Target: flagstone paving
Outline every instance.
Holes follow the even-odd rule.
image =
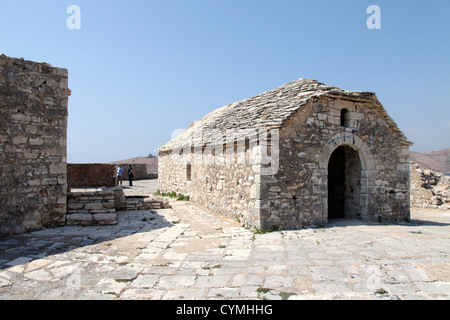
[[[335,221],[323,228],[276,232],[260,234],[241,227],[237,222],[223,219],[189,203],[173,201],[171,210],[120,212],[118,226],[96,227],[61,227],[0,239],[0,299],[309,299],[450,299],[450,214],[436,211],[413,211],[411,223],[390,225],[349,220]]]

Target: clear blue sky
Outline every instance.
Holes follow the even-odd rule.
[[[381,0],[306,1],[296,0],[160,0],[88,0],[0,0],[0,53],[29,60],[47,62],[55,66],[69,69],[69,86],[72,92],[69,102],[68,162],[106,162],[147,155],[171,139],[173,130],[184,128],[218,107],[253,96],[300,78],[312,78],[344,89],[374,91],[390,115],[415,145],[412,150],[423,152],[450,147],[450,0],[415,1]],[[381,8],[381,30],[369,30],[366,25],[368,7],[374,4]],[[66,12],[68,5],[78,5],[81,10],[81,30],[68,30],[66,22],[70,15]]]

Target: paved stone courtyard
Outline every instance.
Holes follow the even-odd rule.
[[[119,225],[104,227],[61,227],[0,239],[0,299],[222,299],[450,299],[450,212],[413,211],[411,223],[388,225],[380,223],[365,223],[355,220],[338,220],[323,228],[276,232],[264,234],[243,228],[235,221],[227,221],[187,202],[172,201],[172,209],[152,211],[119,212]],[[137,181],[134,187],[124,189],[128,195],[154,191],[155,184]]]

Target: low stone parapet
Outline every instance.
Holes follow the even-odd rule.
[[[90,191],[69,192],[68,197],[68,208],[66,221],[68,225],[81,225],[85,226],[100,225],[112,225],[117,224],[117,219],[115,195],[116,188],[107,188],[103,189],[97,189]]]
[[[73,190],[68,193],[67,199],[68,207],[66,221],[67,225],[95,226],[106,225],[113,225],[117,224],[117,212],[122,211],[132,211],[170,208],[168,201],[162,197],[158,197],[153,195],[149,196],[130,196],[126,197],[122,187],[104,187],[100,188],[93,188]]]

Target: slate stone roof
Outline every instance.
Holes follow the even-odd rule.
[[[344,90],[339,88],[321,83],[316,80],[303,78],[296,81],[288,83],[270,91],[267,91],[256,96],[238,102],[232,103],[211,112],[193,126],[173,140],[156,150],[159,152],[165,152],[191,144],[192,139],[195,137],[198,130],[202,130],[202,138],[203,143],[208,143],[208,133],[212,134],[218,130],[224,132],[231,129],[253,129],[281,127],[284,123],[311,100],[320,97],[326,97],[337,98],[354,101],[369,102],[384,116],[387,123],[402,142],[407,145],[413,145],[406,138],[397,126],[395,122],[390,118],[373,92],[364,92]]]

